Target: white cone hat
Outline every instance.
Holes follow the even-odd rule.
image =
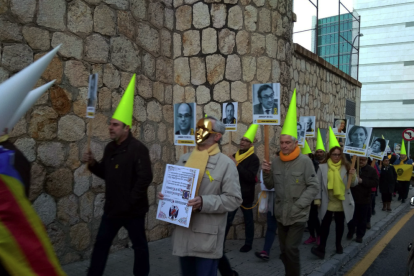
[[[44,56],[7,80],[0,85],[0,134],[8,124],[10,120],[27,95],[32,89],[59,49],[61,44]]]
[[[20,119],[36,102],[45,91],[46,91],[54,84],[55,80],[52,81],[29,92],[29,93],[25,98],[9,121],[7,125],[8,131],[11,132],[13,127],[15,126]]]

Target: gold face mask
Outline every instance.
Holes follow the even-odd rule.
[[[196,143],[199,144],[200,144],[206,140],[210,137],[210,134],[214,134],[218,132],[214,132],[212,128],[212,123],[209,119],[205,119],[203,118],[198,121],[196,128],[197,128],[196,135]]]

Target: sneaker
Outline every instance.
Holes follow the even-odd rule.
[[[357,243],[362,243],[362,237],[357,237],[356,240]]]
[[[371,229],[371,223],[369,222],[367,222],[366,227],[366,229]]]
[[[252,248],[252,246],[250,245],[246,245],[246,244],[242,246],[239,251],[245,253],[245,252],[249,252]]]
[[[310,244],[316,242],[317,239],[311,236],[303,243],[307,245],[308,244]]]
[[[316,245],[320,245],[320,236],[318,236],[317,239],[316,243],[318,244]]]
[[[320,258],[320,259],[324,259],[325,255],[325,252],[323,252],[319,249],[317,248],[319,247],[312,247],[311,249],[311,253]]]
[[[269,261],[269,256],[267,252],[266,251],[263,251],[259,252],[255,252],[255,256],[265,261]]]

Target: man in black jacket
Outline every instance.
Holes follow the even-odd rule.
[[[351,188],[352,195],[354,199],[355,203],[355,208],[353,218],[348,224],[348,229],[349,231],[347,237],[348,239],[352,239],[355,232],[356,232],[356,242],[362,243],[362,239],[365,234],[366,230],[367,221],[368,213],[370,209],[371,199],[371,189],[378,186],[379,182],[378,176],[375,169],[367,165],[368,161],[368,157],[359,157],[360,167],[359,178],[358,185]]]

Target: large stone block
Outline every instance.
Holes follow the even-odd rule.
[[[185,88],[184,94],[185,100],[185,102],[188,103],[195,102],[195,91],[193,87],[188,86],[186,87]]]
[[[73,57],[74,58],[78,59],[82,59],[83,53],[83,40],[78,37],[74,35],[60,32],[55,32],[52,37],[51,45],[55,48],[56,47],[60,44],[62,44],[58,52],[63,56],[69,58]]]
[[[225,81],[220,81],[222,82],[218,83],[214,86],[213,95],[214,100],[218,102],[222,102],[229,101],[230,99],[230,86],[229,82]]]
[[[109,53],[109,44],[105,38],[99,34],[92,34],[92,35],[86,38],[85,41],[85,60],[96,63],[106,63],[108,59]]]
[[[80,218],[85,222],[90,222],[93,217],[93,208],[95,196],[94,192],[88,191],[80,197]]]
[[[57,215],[58,219],[62,224],[71,226],[79,222],[80,220],[78,212],[78,198],[73,194],[71,194],[59,200],[57,204]]]
[[[155,59],[152,55],[148,53],[144,53],[142,58],[143,68],[143,73],[148,77],[152,79],[154,78],[155,74],[155,67],[156,67],[155,63]]]
[[[22,70],[33,62],[33,52],[31,48],[27,45],[21,44],[16,44],[12,45],[4,46],[3,50],[2,61],[2,66],[6,69],[12,72],[16,72]]]
[[[172,31],[174,27],[174,10],[172,9],[165,8],[164,13],[164,27]]]
[[[36,157],[36,152],[35,150],[36,142],[34,139],[30,138],[21,138],[17,140],[16,140],[14,144],[23,154],[28,160],[30,162],[31,162],[35,161]]]
[[[209,26],[210,24],[210,17],[208,5],[207,5],[202,2],[199,2],[193,5],[193,24],[197,29],[201,29]]]
[[[116,35],[116,16],[114,11],[109,7],[103,4],[97,6],[94,11],[94,31],[102,34],[103,35],[112,36]]]
[[[10,9],[12,13],[17,19],[19,22],[24,23],[28,23],[33,21],[35,13],[36,7],[36,0],[11,0],[10,3]],[[6,5],[1,3],[0,3],[0,5]]]
[[[251,124],[252,122],[253,115],[252,114],[252,103],[248,102],[245,102],[241,104],[241,111],[239,111],[239,114],[241,114],[241,118],[242,122],[246,123],[247,124]]]
[[[134,102],[133,117],[140,122],[142,122],[146,121],[147,117],[146,117],[147,115],[145,105],[145,100],[139,96],[136,96]]]
[[[153,2],[155,3],[150,2],[149,4],[148,11],[149,18],[151,23],[158,28],[162,28],[163,27],[164,13],[164,6],[162,3],[158,2]]]
[[[206,81],[206,77],[205,62],[204,58],[196,57],[192,57],[194,58],[190,58],[191,78],[191,83],[195,85],[199,85],[205,83]]]
[[[46,179],[46,184],[45,186],[47,193],[56,198],[65,197],[63,196],[69,195],[72,191],[72,179],[73,181],[72,173],[69,169],[65,168],[60,168],[48,175]]]
[[[246,84],[240,81],[236,81],[231,83],[231,97],[234,101],[239,102],[243,102],[247,100],[247,89]]]
[[[40,145],[37,150],[37,152],[39,159],[44,165],[54,167],[58,167],[63,163],[65,155],[64,148],[64,147],[61,143],[57,142],[49,142]]]
[[[203,54],[208,54],[213,53],[217,51],[217,34],[215,29],[211,28],[207,28],[203,30],[202,31],[202,50]]]
[[[139,95],[147,99],[151,98],[152,96],[152,81],[143,75],[138,75],[137,77],[136,86]]]
[[[85,192],[89,190],[91,184],[90,179],[91,174],[87,168],[85,163],[77,169],[75,170],[74,175],[74,187],[73,191],[75,195],[80,196],[84,194]]]
[[[163,57],[158,57],[156,61],[156,76],[157,80],[167,83],[172,83],[174,82],[173,73],[173,60]]]
[[[211,16],[214,29],[215,28],[223,28],[226,22],[227,12],[226,5],[222,4],[212,4],[211,7]]]
[[[250,44],[251,46],[250,39],[250,35],[247,31],[241,30],[243,31],[239,31],[236,36],[237,51],[241,56],[250,52]]]
[[[44,72],[43,71],[42,77],[45,81],[50,82],[48,81],[56,80],[55,85],[60,84],[62,79],[63,71],[63,64],[59,57],[54,57]],[[45,54],[36,54],[34,58],[35,61],[44,55]]]
[[[218,54],[213,54],[215,55],[211,55],[207,56],[206,60],[207,72],[207,79],[210,84],[214,84],[222,80],[224,76],[225,64],[225,58],[222,56]]]
[[[204,106],[204,113],[215,117],[217,118],[221,118],[222,113],[221,110],[221,105],[218,103],[214,102],[210,102]]]
[[[126,38],[122,36],[116,37],[111,38],[110,44],[111,60],[113,64],[123,70],[128,71],[134,72],[138,68],[141,66],[141,61],[139,55],[139,51],[137,47],[130,41]]]
[[[93,29],[93,22],[92,13],[90,7],[80,0],[78,0],[69,4],[68,8],[67,21],[67,26],[69,30],[76,34],[81,35],[87,35],[91,33]]]
[[[183,52],[184,56],[190,56],[198,54],[200,51],[200,35],[199,31],[195,30],[191,30],[184,32],[182,39],[183,43]]]
[[[148,51],[156,55],[158,55],[160,51],[160,43],[159,34],[157,30],[144,23],[138,23],[138,28],[137,33],[138,31],[137,40],[137,44],[141,45],[144,48]]]
[[[262,55],[265,52],[266,44],[265,36],[260,34],[254,33],[251,38],[251,54],[258,56]]]
[[[171,57],[172,53],[172,49],[171,51],[172,45],[172,36],[171,32],[165,29],[162,29],[161,32],[161,42],[162,40],[161,47],[161,55],[165,56],[166,57]]]
[[[89,76],[89,71],[81,61],[73,60],[69,60],[65,62],[65,71],[64,69],[65,74],[68,79],[70,84],[75,87],[86,87],[88,86]]]
[[[58,115],[53,108],[44,106],[46,107],[41,107],[35,108],[31,115],[31,118],[29,126],[29,135],[33,138],[37,140],[50,140],[56,138],[57,128],[57,119]]]
[[[45,225],[48,225],[54,221],[56,217],[56,211],[57,209],[55,200],[49,195],[45,193],[43,193],[34,201],[33,206],[33,207],[40,218]]]
[[[46,176],[46,172],[44,167],[37,163],[32,163],[31,169],[31,173],[30,178],[31,176],[31,182],[29,196],[29,200],[32,201],[36,199],[41,193],[43,191],[43,187]]]
[[[226,78],[229,80],[233,81],[240,80],[241,78],[241,64],[240,57],[237,55],[230,55],[227,57],[226,72]]]
[[[65,141],[77,141],[83,138],[85,134],[85,122],[80,118],[74,115],[68,115],[63,117],[59,120],[58,127],[58,138]]]
[[[136,37],[135,36],[135,22],[134,18],[131,13],[132,12],[119,10],[118,12],[117,10],[117,16],[118,30],[120,34],[122,34],[128,38],[132,41],[135,41]]]
[[[278,42],[278,44],[277,59],[280,61],[284,61],[286,58],[285,43],[286,42],[280,39]]]
[[[176,83],[182,86],[187,86],[190,82],[190,69],[188,59],[183,57],[182,58],[178,58],[174,60],[174,79]]]
[[[65,23],[66,13],[66,5],[67,5],[65,0],[43,0],[39,2],[37,17],[37,23],[38,25],[56,30],[64,31],[66,27]]]
[[[249,82],[253,80],[256,74],[256,58],[251,56],[243,56],[242,59],[243,78],[244,81]]]
[[[271,59],[267,57],[262,56],[257,59],[257,80],[262,83],[266,83],[269,81],[270,75],[272,68],[271,63]]]
[[[270,10],[266,9],[267,8],[262,8],[259,13],[259,17],[258,15],[259,21],[259,26],[258,31],[266,33],[271,32],[271,14]]]
[[[209,102],[211,98],[210,93],[210,89],[203,85],[199,85],[196,90],[196,94],[197,104],[201,105]]]
[[[243,16],[242,9],[239,7],[241,6],[234,6],[229,9],[228,23],[228,27],[237,30],[241,30],[243,27]]]
[[[162,109],[161,105],[157,102],[156,101],[152,101],[147,104],[147,118],[152,121],[159,122],[162,120]]]
[[[185,5],[180,7],[176,10],[176,29],[179,31],[184,31],[191,28],[192,18],[192,10],[191,6]]]
[[[90,236],[91,236],[90,232],[86,223],[80,223],[70,228],[71,245],[72,245],[74,249],[79,251],[84,250],[90,245]]]
[[[130,0],[130,9],[133,16],[138,20],[142,20],[146,19],[146,14],[148,5],[146,0]]]
[[[0,40],[6,42],[21,42],[23,37],[22,38],[21,28],[17,23],[13,23],[2,19],[0,19]]]
[[[268,34],[266,37],[266,52],[269,57],[276,58],[277,54],[277,48],[278,50],[277,41],[277,37],[272,34]]]
[[[79,149],[76,143],[71,143],[69,146],[68,157],[65,163],[71,170],[78,168],[80,165],[81,164],[80,161]]]
[[[174,33],[173,36],[173,58],[175,58],[181,56],[181,50],[182,44],[181,35],[177,33]]]
[[[109,5],[114,8],[123,10],[127,10],[129,7],[129,0],[101,0],[105,3]]]
[[[258,21],[257,14],[257,9],[254,7],[250,5],[245,7],[244,15],[244,19],[245,27],[247,31],[253,32],[256,30],[257,24],[257,19]]]
[[[23,35],[26,41],[32,49],[42,50],[47,51],[50,47],[50,43],[49,32],[40,28],[24,26],[22,30]]]
[[[224,29],[220,31],[219,36],[219,48],[221,53],[227,55],[228,55],[234,52],[233,51],[235,44],[235,34],[234,32],[229,30],[230,29]]]

